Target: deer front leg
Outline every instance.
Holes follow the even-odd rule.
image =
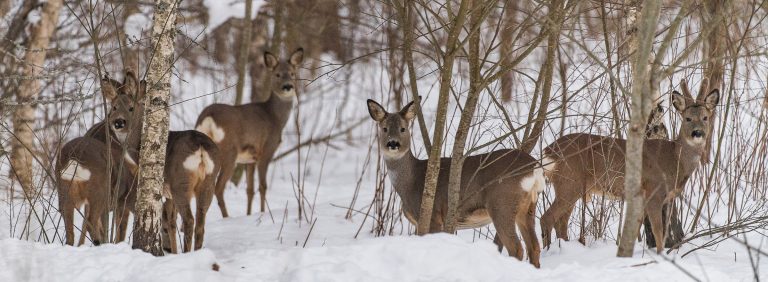
[[[175,207],[173,202],[171,199],[167,199],[163,205],[163,210],[162,227],[163,232],[162,237],[162,245],[164,250],[169,253],[178,253],[178,246],[176,238],[177,234],[176,213]]]
[[[246,193],[247,191],[247,215],[251,215],[252,209],[252,203],[255,193],[254,181],[255,173],[255,164],[251,163],[252,164],[246,164],[244,172],[246,176],[247,188]]]
[[[259,160],[258,166],[259,182],[260,204],[260,212],[265,212],[266,199],[267,183],[267,177],[268,167],[271,160],[271,156],[270,158],[263,158]],[[250,200],[249,202],[249,208],[250,206]]]
[[[648,201],[646,208],[646,213],[648,217],[651,224],[652,231],[655,240],[657,253],[662,253],[664,246],[665,234],[663,221],[661,200],[657,201]]]

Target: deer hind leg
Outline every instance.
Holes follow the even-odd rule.
[[[181,215],[182,219],[182,227],[184,235],[184,238],[182,251],[186,253],[191,250],[193,236],[194,222],[194,217],[187,199],[183,198],[179,200],[175,200],[177,205],[178,210]]]
[[[103,226],[102,221],[102,214],[104,210],[101,203],[89,203],[89,209],[87,213],[88,231],[91,235],[92,243],[93,241],[94,246],[98,246],[104,242]]]
[[[536,202],[531,202],[526,205],[522,205],[518,210],[516,218],[517,225],[521,232],[523,240],[526,246],[526,250],[531,264],[538,268],[540,267],[540,253],[541,251],[537,236],[535,232],[535,220]]]
[[[162,221],[163,225],[162,244],[164,250],[169,253],[178,253],[178,246],[176,238],[177,234],[176,209],[172,199],[167,199],[163,205],[163,216]]]
[[[234,171],[236,156],[236,152],[235,155],[228,156],[223,158],[224,161],[222,162],[220,171],[217,178],[214,191],[216,196],[218,206],[219,206],[221,213],[224,218],[228,217],[228,214],[224,198],[224,192],[226,185],[230,180],[233,175]]]
[[[213,177],[209,176],[200,184],[200,189],[196,197],[196,212],[195,235],[194,250],[198,250],[202,247],[204,238],[205,228],[205,221],[207,212],[212,200],[213,194]]]
[[[523,260],[523,249],[518,236],[516,228],[516,212],[518,203],[517,202],[510,204],[508,200],[502,199],[504,197],[493,197],[490,202],[488,211],[501,242],[507,249],[509,255],[518,258],[519,260]]]
[[[69,201],[67,197],[61,195],[60,192],[59,199],[59,209],[62,215],[63,220],[65,229],[65,242],[67,245],[74,246],[74,205]],[[85,230],[81,230],[81,232],[85,232]]]
[[[84,206],[83,220],[82,222],[80,231],[81,231],[78,242],[77,247],[81,246],[85,243],[87,226],[87,222],[89,211],[89,207],[86,203]]]
[[[118,209],[119,215],[116,215],[115,218],[118,222],[114,225],[117,226],[116,238],[117,242],[122,242],[126,239],[127,231],[127,226],[129,218],[130,212],[129,208],[123,203],[120,203]]]
[[[266,198],[267,184],[267,180],[266,182],[267,176],[268,168],[271,158],[264,157],[259,160],[258,166],[259,182],[260,204],[260,212],[265,212]],[[250,208],[250,201],[249,206]]]
[[[247,188],[246,193],[247,191],[247,215],[251,215],[252,209],[252,205],[253,199],[255,195],[255,183],[254,185],[255,169],[256,167],[254,163],[246,164],[244,172],[246,176]]]

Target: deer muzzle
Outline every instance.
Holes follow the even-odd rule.
[[[703,130],[694,130],[691,134],[692,137],[695,138],[703,138],[705,134]]]
[[[400,143],[396,141],[392,140],[391,139],[388,143],[387,141],[386,147],[390,149],[391,150],[398,150],[400,147]]]
[[[118,129],[117,130],[125,128],[126,124],[127,123],[125,119],[120,118],[115,120],[113,125],[114,129]]]

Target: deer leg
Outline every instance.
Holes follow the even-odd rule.
[[[246,176],[247,188],[246,193],[247,191],[247,215],[251,215],[252,207],[252,203],[255,193],[254,180],[255,168],[255,164],[246,164],[244,172]]]
[[[181,215],[182,219],[182,226],[184,237],[182,252],[189,252],[191,249],[193,236],[194,222],[194,217],[190,207],[189,203],[185,201],[187,199],[179,199],[182,201],[176,200],[178,210]]]
[[[488,211],[498,235],[502,243],[507,249],[509,255],[518,258],[519,260],[523,260],[523,249],[517,234],[516,225],[516,217],[517,203],[510,204],[508,200],[502,199],[498,199],[501,197],[493,197],[488,205],[489,206]]]
[[[665,234],[664,227],[662,219],[662,204],[651,204],[657,202],[662,202],[660,201],[651,201],[649,200],[646,207],[646,213],[650,221],[653,235],[655,240],[657,253],[662,253],[664,246]]]
[[[560,217],[555,219],[554,226],[556,237],[564,240],[569,242],[568,227],[569,221],[573,211],[573,207],[569,208],[571,209],[566,209],[566,210]]]
[[[231,158],[223,158],[226,160],[221,164],[221,169],[216,182],[215,187],[215,193],[218,205],[221,211],[222,217],[226,218],[228,215],[224,198],[224,191],[226,187],[227,182],[229,182],[234,172],[235,161],[236,157],[232,156]]]
[[[163,213],[162,224],[163,228],[162,241],[163,248],[166,252],[173,253],[178,253],[178,246],[176,238],[177,234],[177,230],[176,215],[175,205],[171,199],[167,199],[163,205]]]
[[[65,232],[65,242],[67,245],[74,246],[74,207],[69,200],[61,195],[59,195],[59,209],[61,213],[64,222]],[[84,228],[81,232],[85,232]]]
[[[493,241],[494,243],[497,247],[498,252],[500,253],[503,251],[503,247],[504,247],[500,237],[498,233],[499,232],[497,232],[494,237]]]
[[[260,212],[265,212],[266,198],[267,184],[267,180],[266,182],[267,176],[268,168],[271,158],[265,158],[260,159],[258,165],[259,182],[260,204]]]
[[[85,203],[84,208],[83,221],[81,225],[81,231],[78,242],[78,247],[83,245],[85,243],[86,235],[86,228],[87,220],[89,212],[89,206]]]
[[[526,250],[531,264],[533,264],[536,268],[540,268],[540,254],[541,250],[535,231],[535,218],[536,202],[528,203],[528,207],[526,209],[523,204],[518,210],[516,221],[521,233],[526,246]]]
[[[202,247],[204,238],[205,228],[205,220],[207,212],[212,200],[213,193],[213,186],[212,177],[207,177],[204,181],[200,187],[201,189],[196,197],[196,212],[195,235],[194,250],[198,250]]]
[[[542,241],[544,247],[549,248],[551,241],[551,232],[556,221],[559,221],[561,227],[565,227],[565,233],[567,233],[567,223],[575,203],[578,199],[578,197],[570,197],[561,192],[560,194],[556,194],[555,200],[547,211],[541,216]],[[567,241],[567,235],[557,234],[559,237],[564,236]]]
[[[129,208],[123,204],[120,205],[123,206],[117,210],[121,213],[120,214],[119,216],[115,216],[115,219],[120,221],[116,224],[116,225],[118,229],[117,232],[117,242],[122,242],[126,239],[127,231],[127,226],[129,218],[130,212]]]
[[[101,222],[101,219],[103,211],[100,204],[96,203],[90,203],[89,206],[90,206],[87,217],[88,223],[88,231],[91,235],[92,243],[93,241],[94,246],[98,246],[103,242],[103,230]]]

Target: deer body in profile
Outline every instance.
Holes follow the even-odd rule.
[[[164,174],[165,179],[163,193],[165,197],[163,220],[164,246],[169,252],[177,253],[177,246],[175,238],[177,213],[181,214],[184,236],[183,251],[188,253],[193,247],[193,233],[195,251],[203,246],[205,217],[212,200],[216,176],[222,166],[218,163],[219,151],[215,143],[202,133],[192,130],[170,131],[166,151]],[[125,147],[129,154],[138,157],[144,109],[144,96],[146,92],[146,81],[140,81],[133,71],[127,71],[124,82],[122,83],[106,78],[102,81],[102,91],[110,105],[107,120],[92,127],[86,135],[105,142],[109,141],[120,147]],[[190,202],[194,197],[196,202],[196,214],[192,213]]]
[[[222,167],[217,179],[215,191],[218,204],[224,217],[228,217],[228,213],[223,196],[227,181],[232,177],[236,164],[246,164],[245,172],[247,184],[247,215],[251,214],[254,191],[254,171],[258,168],[259,177],[260,211],[265,212],[267,183],[266,179],[268,167],[281,142],[282,132],[290,116],[297,90],[297,79],[296,72],[303,59],[303,49],[299,48],[291,54],[288,60],[280,60],[269,52],[265,52],[264,60],[268,73],[271,77],[270,92],[267,101],[238,105],[213,104],[205,108],[199,116],[196,123],[196,129],[210,137],[219,146]]]
[[[501,241],[511,255],[523,260],[523,248],[517,234],[516,227],[520,228],[531,263],[539,268],[540,249],[538,239],[535,233],[535,210],[538,194],[544,187],[543,170],[535,159],[525,152],[517,150],[499,150],[494,152],[467,157],[462,168],[462,175],[460,189],[460,205],[458,209],[458,229],[478,228],[493,222]],[[387,172],[394,188],[402,200],[402,209],[407,219],[414,225],[418,222],[427,164],[427,160],[418,160],[410,150],[411,140],[409,122],[416,116],[412,101],[397,113],[388,113],[383,107],[373,100],[368,100],[368,109],[371,116],[378,124],[378,139],[387,168]],[[430,232],[441,232],[448,207],[448,184],[451,158],[442,158],[434,204],[434,209],[430,226]]]
[[[624,181],[626,140],[596,135],[576,133],[564,136],[555,141],[543,150],[545,174],[553,185],[556,196],[550,208],[542,215],[541,222],[543,243],[546,248],[551,244],[551,231],[554,226],[557,237],[568,240],[567,230],[568,222],[576,201],[595,194],[618,198],[624,198]],[[645,202],[645,211],[650,221],[658,253],[664,248],[664,227],[662,223],[662,206],[681,193],[685,183],[698,166],[705,147],[708,127],[713,118],[711,114],[720,99],[717,88],[706,95],[704,90],[694,100],[684,80],[682,84],[683,95],[675,91],[672,95],[673,105],[682,118],[682,124],[675,140],[648,139],[644,140],[641,188]]]

